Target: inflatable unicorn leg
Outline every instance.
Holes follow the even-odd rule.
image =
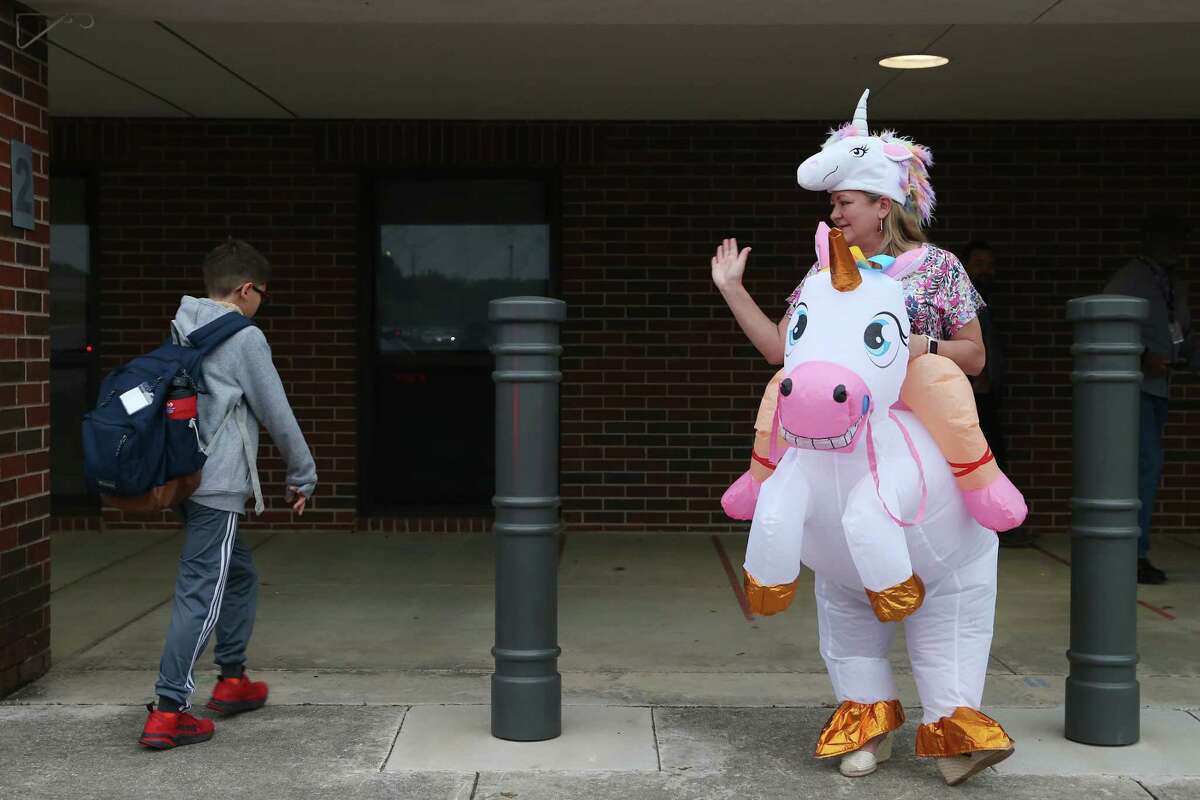
[[[749,468],[725,492],[721,501],[723,510],[732,519],[749,520],[753,518],[761,485],[774,471],[776,466],[772,458],[772,427],[778,399],[778,386],[784,374],[780,369],[768,384],[761,399],[755,425],[755,434]]]
[[[905,621],[908,652],[923,709],[923,724],[917,734],[917,756],[946,757],[979,752],[993,764],[1011,752],[1012,742],[1000,724],[979,711],[981,704],[992,637],[996,591],[997,544],[993,544],[983,556],[940,577],[927,587],[927,598],[921,610]]]
[[[1022,495],[998,467],[980,427],[970,383],[959,367],[948,358],[926,354],[910,362],[900,399],[909,406],[929,431],[953,469],[968,510],[981,525],[998,533],[1020,526],[1026,517],[1027,508]]]
[[[766,616],[785,610],[794,599],[801,563],[800,555],[810,495],[809,484],[792,450],[781,459],[774,475],[762,485],[750,532],[744,566],[745,590],[752,612]]]
[[[815,754],[818,758],[829,758],[860,749],[872,739],[902,726],[905,719],[887,655],[897,626],[879,622],[864,593],[856,588],[847,587],[818,575],[814,581],[819,630],[820,651],[827,668],[839,706],[819,736]]]

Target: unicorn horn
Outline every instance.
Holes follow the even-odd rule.
[[[854,291],[862,283],[862,277],[846,242],[843,232],[837,228],[832,228],[829,233],[830,264],[831,280],[833,287],[840,292]]]
[[[866,89],[861,96],[855,111],[852,123],[855,129],[863,136],[868,136],[869,132],[867,118],[867,101],[870,89]]]

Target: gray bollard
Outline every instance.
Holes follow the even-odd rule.
[[[560,355],[559,328],[566,315],[565,302],[536,296],[493,300],[488,307],[495,334],[496,444],[495,546],[496,556],[494,673],[492,677],[492,735],[505,740],[538,741],[558,737],[561,732],[561,677],[557,670],[557,576],[560,497],[558,468]]]
[[[1104,294],[1070,300],[1066,317],[1074,324],[1073,419],[1073,469],[1071,533],[1071,611],[1069,665],[1065,701],[1065,737],[1084,744],[1115,746],[1135,744],[1139,738],[1139,686],[1136,675],[1137,655],[1136,619],[1137,599],[1136,568],[1138,529],[1138,448],[1142,342],[1139,324],[1149,312],[1146,300]]]

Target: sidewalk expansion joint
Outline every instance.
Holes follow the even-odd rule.
[[[390,759],[395,748],[408,713],[412,706],[405,706],[399,723],[396,732],[393,737],[391,744],[387,753],[381,762],[377,771],[381,773],[383,772],[389,759]]]
[[[650,716],[652,727],[652,733],[656,755],[658,772],[662,771],[661,749],[657,731],[655,712],[655,706],[649,706]]]

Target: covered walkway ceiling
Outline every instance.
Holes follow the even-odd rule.
[[[50,111],[56,116],[322,118],[839,120],[849,114],[862,87],[873,89],[872,116],[877,119],[1079,119],[1200,118],[1200,69],[1194,59],[1200,37],[1200,0],[733,0],[202,0],[31,0],[46,15],[94,13],[94,28],[62,23],[51,32]],[[876,65],[883,55],[930,51],[953,59],[948,67],[900,73]]]

